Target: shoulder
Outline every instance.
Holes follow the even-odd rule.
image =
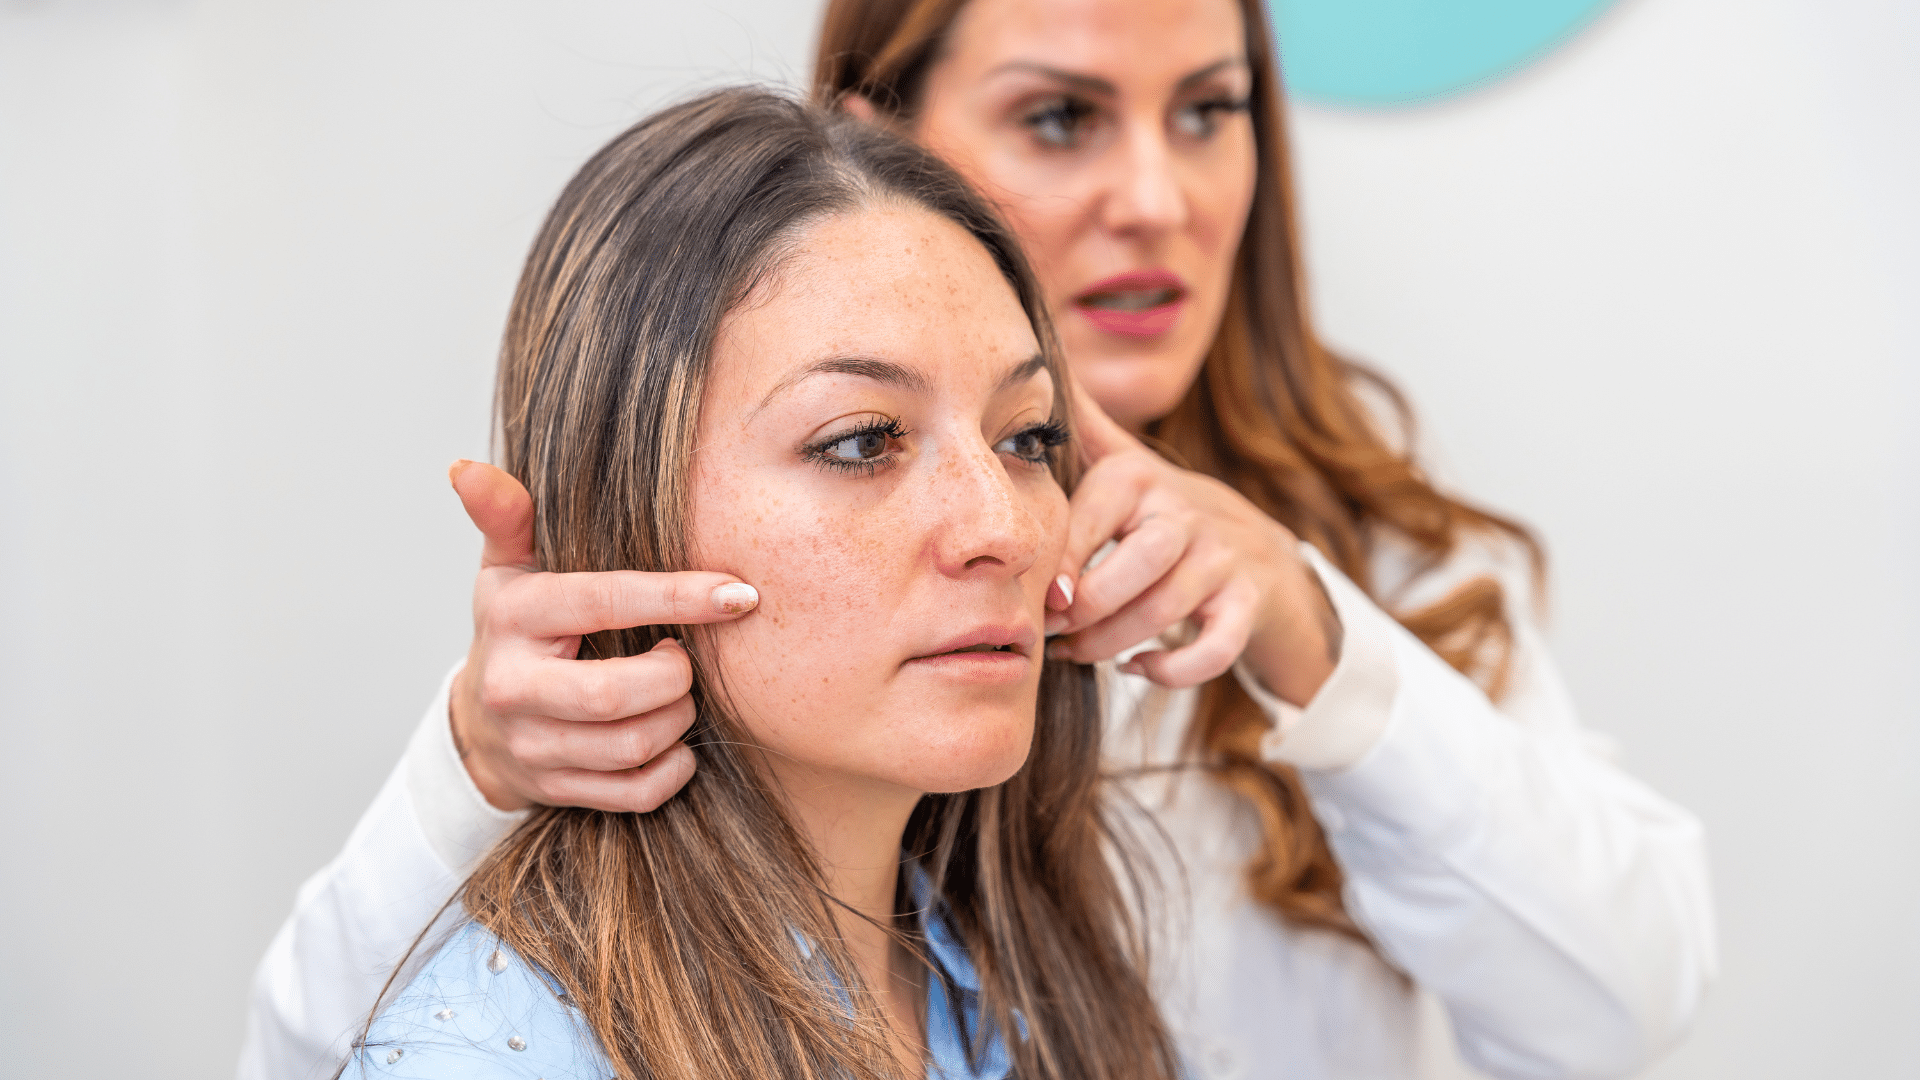
[[[424,1080],[516,1078],[604,1078],[612,1074],[594,1034],[566,1002],[558,986],[483,927],[469,921],[440,946],[412,980],[378,1012],[364,1041],[355,1049],[342,1075],[349,1078]]]
[[[1523,626],[1538,627],[1541,618],[1535,604],[1537,590],[1529,555],[1519,542],[1495,532],[1471,531],[1461,534],[1452,552],[1435,564],[1429,563],[1424,552],[1394,530],[1381,528],[1372,536],[1368,560],[1378,604],[1387,610],[1403,613],[1415,611],[1439,601],[1470,581],[1489,577],[1500,584],[1507,613]]]

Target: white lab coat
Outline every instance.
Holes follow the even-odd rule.
[[[1636,1071],[1682,1035],[1715,968],[1714,926],[1702,832],[1695,818],[1614,767],[1599,740],[1583,730],[1525,607],[1525,587],[1507,575],[1518,627],[1512,688],[1499,707],[1407,632],[1310,547],[1303,546],[1343,622],[1342,656],[1327,683],[1304,711],[1276,700],[1243,671],[1239,677],[1276,724],[1266,752],[1301,768],[1318,816],[1347,875],[1346,903],[1379,952],[1326,932],[1293,929],[1246,896],[1243,869],[1260,836],[1249,807],[1197,770],[1135,770],[1179,761],[1196,691],[1169,691],[1103,666],[1108,758],[1130,798],[1114,801],[1119,813],[1151,816],[1140,847],[1162,888],[1152,916],[1155,991],[1192,1075],[1209,1080],[1436,1080],[1480,1072],[1505,1079],[1621,1077]],[[448,676],[395,770],[336,858],[306,883],[257,971],[239,1080],[286,1080],[329,1074],[399,958],[488,846],[521,817],[486,805],[454,752],[447,717]],[[1481,571],[1506,569],[1483,552],[1467,551],[1399,595],[1411,605]],[[1407,561],[1386,547],[1377,560],[1380,580],[1403,578]]]

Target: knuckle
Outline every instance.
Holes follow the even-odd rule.
[[[695,612],[695,595],[698,591],[694,584],[680,574],[668,575],[665,588],[665,608],[671,622],[680,623],[689,621]]]
[[[601,629],[613,629],[614,615],[621,608],[622,590],[618,578],[612,575],[596,574],[589,579],[584,590],[584,613]]]
[[[663,694],[670,693],[678,699],[691,691],[693,683],[693,672],[690,660],[684,651],[676,649],[656,650],[646,656],[655,663],[661,665],[654,689]]]
[[[584,715],[601,719],[616,719],[621,713],[621,698],[620,689],[615,679],[608,673],[602,670],[591,670],[581,675],[576,686],[576,702]]]
[[[1151,563],[1165,565],[1178,558],[1186,546],[1184,532],[1171,523],[1157,517],[1144,524],[1133,534],[1136,550]]]
[[[510,758],[525,768],[537,768],[546,756],[547,740],[533,730],[520,725],[512,725],[503,737],[503,745]]]
[[[614,769],[625,769],[643,765],[658,753],[661,745],[666,740],[645,721],[637,721],[621,732],[613,747],[612,758],[607,767]]]
[[[479,696],[482,705],[488,712],[505,715],[514,711],[522,704],[519,681],[497,666],[490,665],[480,679]]]

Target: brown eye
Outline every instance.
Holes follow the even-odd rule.
[[[1064,424],[1054,421],[1050,421],[1021,431],[1000,441],[994,448],[996,452],[1012,455],[1031,464],[1042,465],[1047,463],[1049,450],[1064,443],[1069,438]]]
[[[1048,100],[1026,114],[1021,122],[1041,141],[1057,148],[1070,148],[1084,138],[1087,122],[1096,111],[1091,104],[1071,97],[1061,97]]]
[[[888,437],[886,432],[870,430],[853,434],[823,447],[821,452],[844,461],[867,461],[882,455],[887,447]]]
[[[870,474],[877,469],[894,463],[899,441],[911,434],[896,417],[879,423],[871,423],[833,435],[803,448],[806,456],[817,464],[835,470],[860,470]]]
[[[1249,99],[1216,98],[1190,104],[1179,109],[1174,115],[1174,124],[1182,134],[1193,138],[1206,139],[1217,133],[1226,117],[1248,111],[1250,104]]]

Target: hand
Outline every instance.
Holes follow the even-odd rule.
[[[758,604],[757,592],[731,575],[706,572],[654,573],[627,571],[556,574],[534,570],[531,496],[517,480],[491,465],[460,460],[448,476],[486,542],[474,593],[474,636],[466,665],[454,681],[450,710],[455,742],[473,780],[491,804],[507,811],[539,804],[580,806],[611,811],[651,811],[682,787],[695,771],[694,754],[679,740],[695,719],[690,661],[678,640],[665,639],[644,655],[584,661],[576,658],[582,634],[643,625],[706,623],[738,618]]]
[[[1190,619],[1199,633],[1183,646],[1139,653],[1122,668],[1169,687],[1193,686],[1224,674],[1242,655],[1267,689],[1298,706],[1308,703],[1334,668],[1339,624],[1316,578],[1300,557],[1294,535],[1220,480],[1171,465],[1113,422],[1077,385],[1073,408],[1085,472],[1071,500],[1071,518],[1061,578],[1049,595],[1048,633],[1066,635],[1050,644],[1048,654],[1088,664],[1107,659]],[[1088,559],[1111,538],[1119,542],[1098,566],[1081,574]]]

